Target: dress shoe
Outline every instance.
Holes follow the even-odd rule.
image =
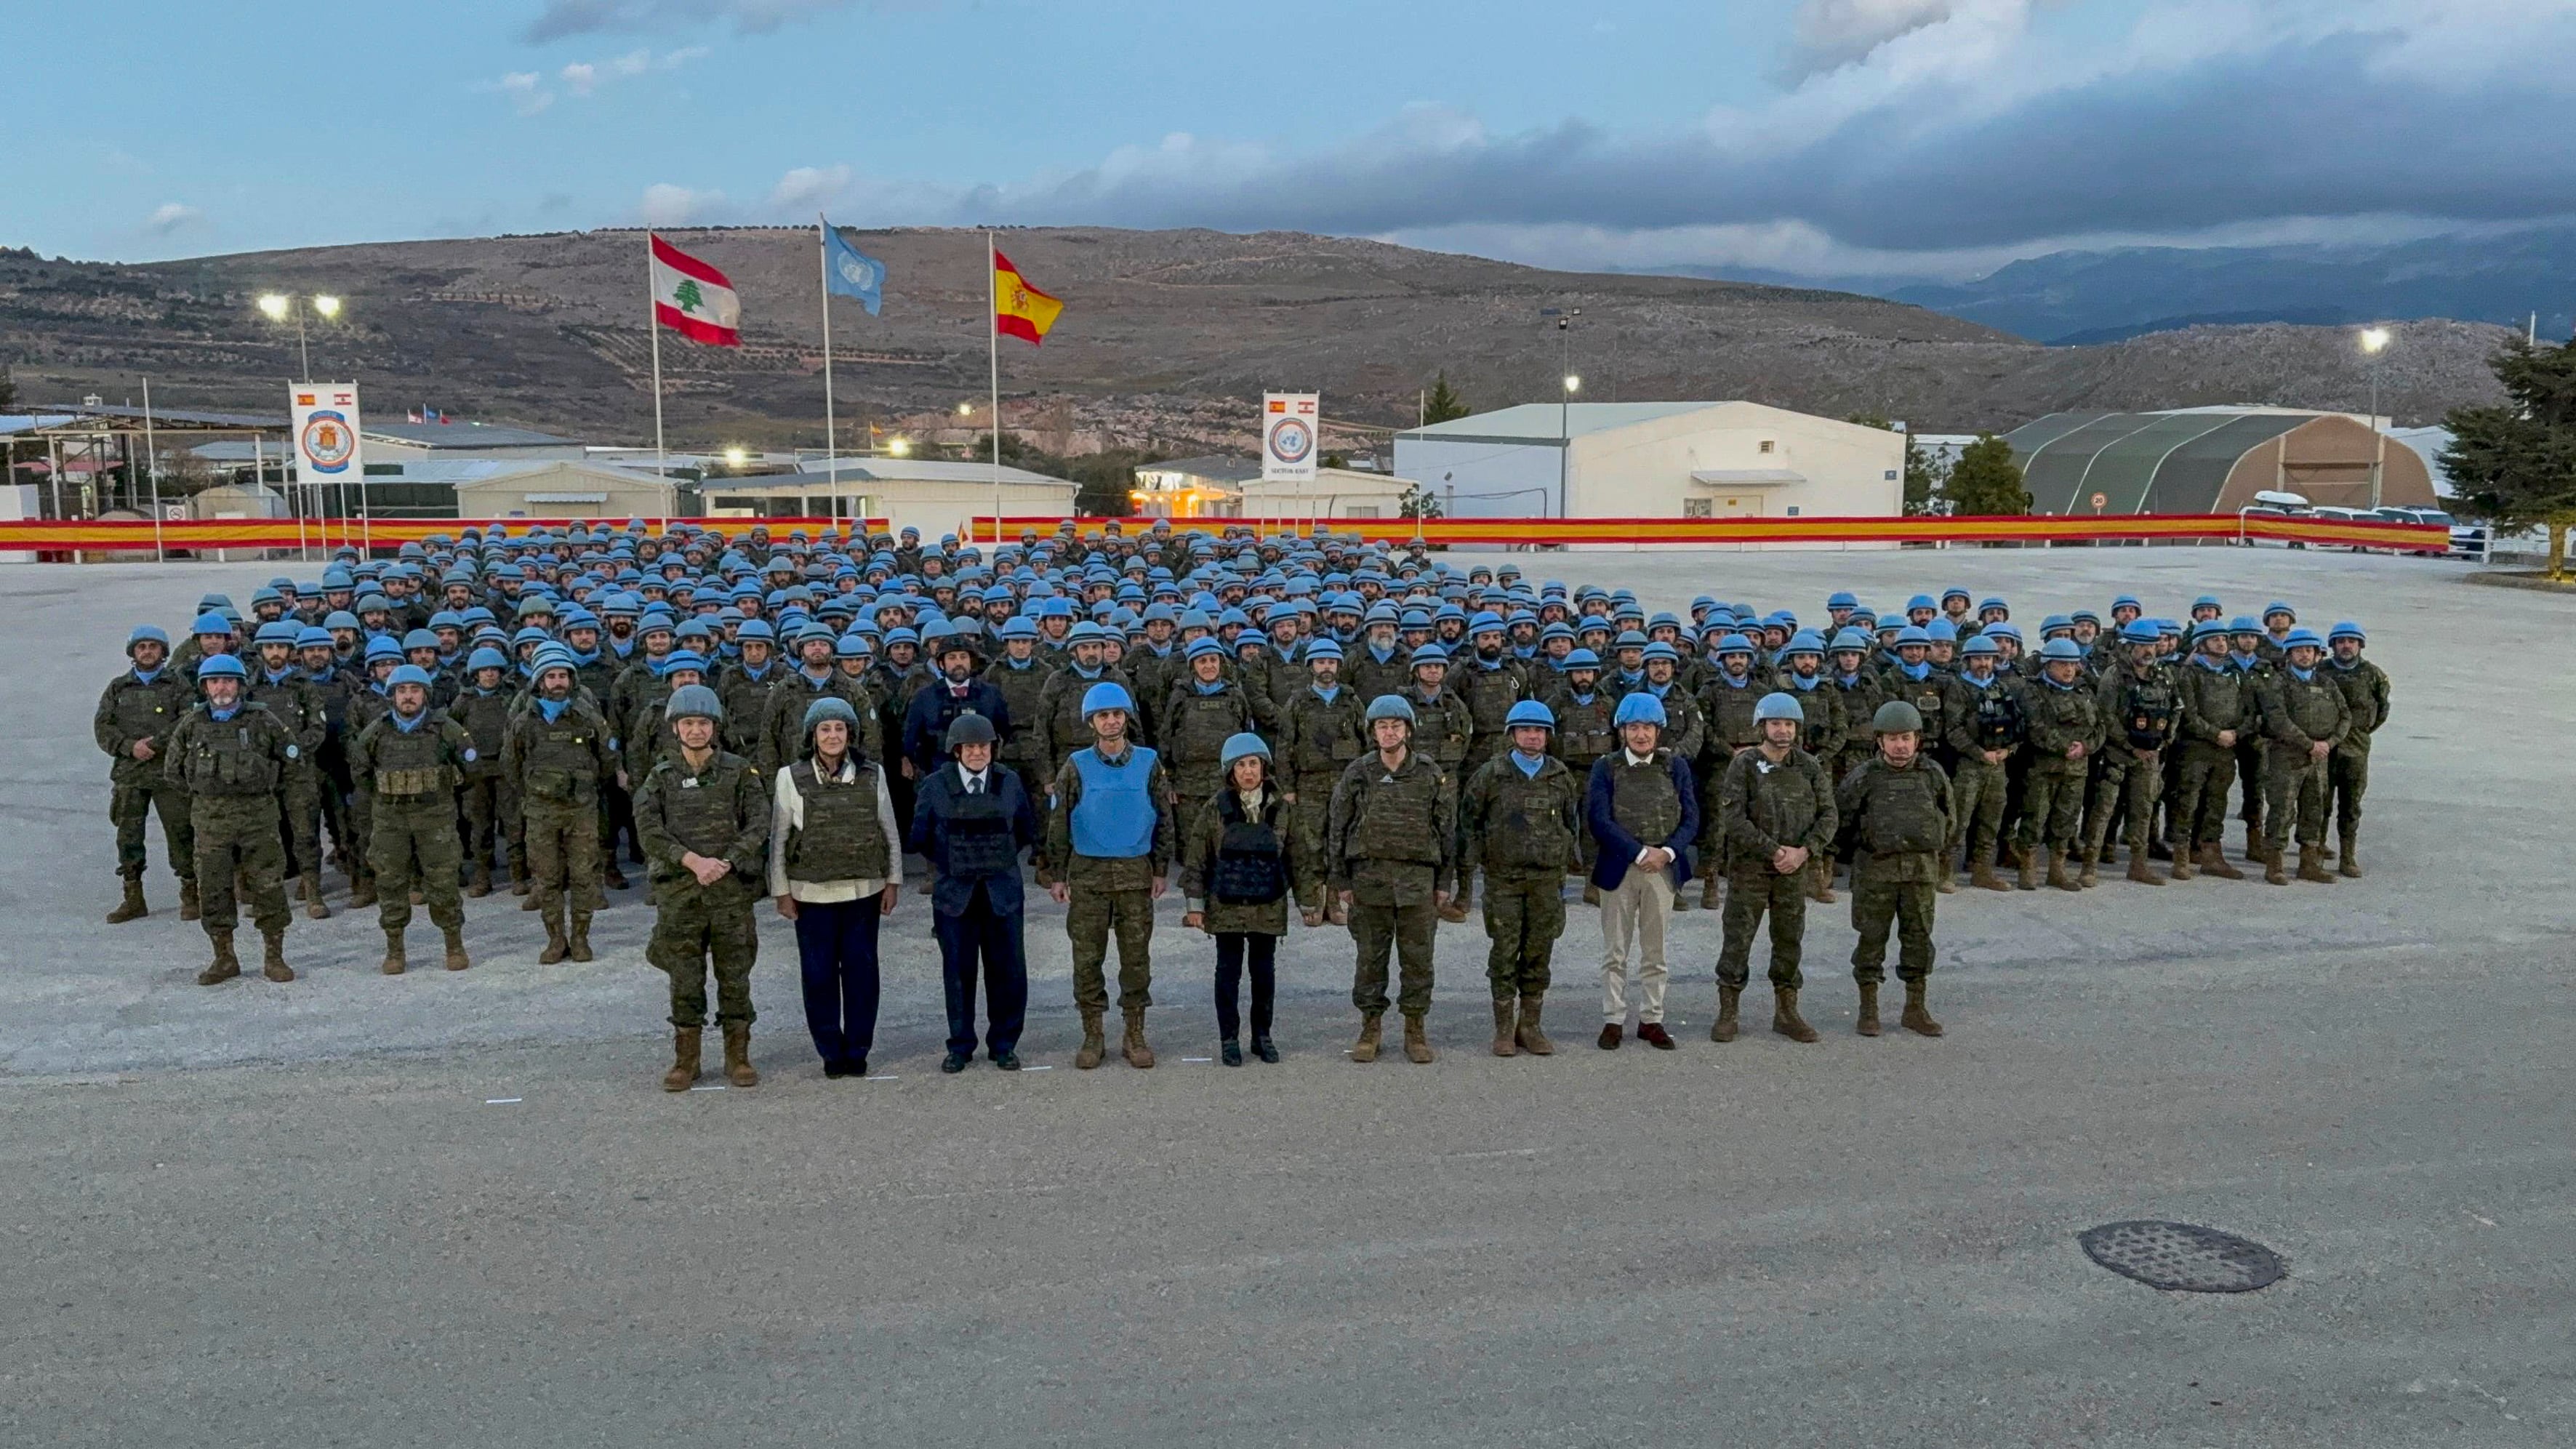
[[[943,1059],[939,1069],[946,1074],[955,1074],[963,1072],[970,1063],[971,1058],[965,1054],[950,1052]]]
[[[1623,1027],[1617,1023],[1605,1024],[1596,1044],[1603,1050],[1615,1050],[1620,1046],[1623,1034]]]
[[[1659,1050],[1669,1051],[1675,1049],[1676,1044],[1661,1022],[1641,1024],[1637,1033],[1639,1040],[1648,1044]]]

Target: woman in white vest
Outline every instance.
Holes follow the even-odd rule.
[[[880,917],[894,912],[902,876],[901,831],[881,767],[858,754],[856,712],[846,700],[825,695],[805,707],[801,756],[776,774],[768,876],[779,914],[795,923],[808,1024],[827,1077],[865,1076],[878,1011],[880,987],[878,941]]]

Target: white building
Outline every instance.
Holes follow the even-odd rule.
[[[991,464],[920,460],[882,456],[855,456],[809,463],[798,473],[706,477],[699,489],[710,516],[884,518],[893,530],[912,525],[931,537],[962,531],[970,519],[992,516],[997,504],[996,472]],[[1072,517],[1078,485],[1073,481],[1006,466],[999,469],[998,503],[1004,517]]]
[[[1131,500],[1137,514],[1171,518],[1358,519],[1400,517],[1403,497],[1413,480],[1362,469],[1321,467],[1313,480],[1264,480],[1258,459],[1208,455],[1137,466]]]
[[[1902,512],[1903,434],[1741,401],[1516,406],[1395,434],[1395,473],[1420,481],[1448,517],[1774,518],[1895,516]]]

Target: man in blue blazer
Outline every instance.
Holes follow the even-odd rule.
[[[999,736],[992,718],[967,713],[949,724],[944,739],[954,764],[935,764],[920,780],[907,845],[929,862],[936,876],[932,894],[934,932],[941,951],[949,1032],[942,1072],[959,1073],[971,1062],[977,1040],[975,1006],[979,960],[990,1019],[986,1043],[991,1061],[1007,1072],[1021,1069],[1014,1048],[1023,1028],[1027,996],[1020,855],[1038,840],[1038,815],[1020,779],[993,759]]]
[[[970,713],[991,720],[998,739],[1011,728],[1007,700],[997,686],[974,676],[975,656],[970,639],[945,626],[934,625],[927,644],[938,678],[915,692],[906,711],[901,746],[916,778],[925,778],[939,771],[948,750],[947,733],[954,720]]]
[[[1676,1046],[1663,1024],[1667,978],[1665,931],[1676,893],[1690,878],[1699,818],[1697,793],[1688,763],[1659,744],[1667,719],[1661,698],[1641,689],[1622,698],[1614,717],[1621,747],[1593,763],[1588,782],[1585,819],[1598,848],[1590,882],[1598,889],[1604,941],[1602,980],[1605,1025],[1597,1043],[1604,1051],[1619,1047],[1628,1013],[1626,985],[1632,943],[1637,949],[1638,1038],[1661,1051]]]

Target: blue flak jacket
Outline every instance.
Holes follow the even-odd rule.
[[[1097,859],[1136,859],[1152,853],[1158,810],[1147,788],[1158,756],[1151,749],[1131,744],[1125,755],[1114,765],[1091,746],[1071,755],[1083,788],[1068,817],[1072,844],[1075,853]]]

